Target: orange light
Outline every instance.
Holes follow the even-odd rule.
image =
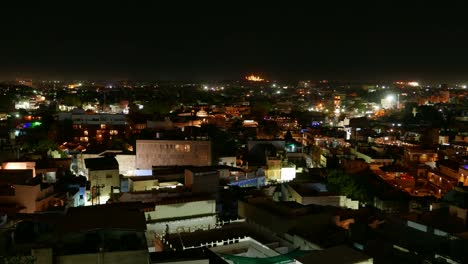
[[[246,76],[245,79],[249,81],[260,82],[265,80],[259,76],[256,76],[252,74],[250,76]]]

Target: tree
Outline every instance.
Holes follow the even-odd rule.
[[[217,164],[219,157],[226,156],[235,156],[237,153],[237,145],[235,141],[232,137],[230,133],[223,131],[214,125],[212,124],[205,124],[207,125],[202,125],[200,130],[202,133],[206,133],[209,137],[211,141],[212,151],[212,163]]]
[[[260,127],[260,131],[266,136],[273,138],[277,138],[281,133],[281,129],[277,123],[277,122],[270,120],[263,120],[259,123]]]
[[[284,139],[287,143],[294,142],[295,142],[293,138],[292,134],[290,130],[288,130],[284,137]]]
[[[256,100],[252,106],[251,109],[251,113],[257,121],[258,120],[263,120],[266,114],[267,115],[269,113],[272,107],[271,102],[263,100]]]
[[[340,194],[360,201],[366,203],[371,201],[371,192],[366,187],[364,183],[358,180],[360,176],[356,175],[352,175],[348,174],[342,170],[333,170],[329,172],[327,179],[328,181],[328,189],[332,192],[336,192]]]

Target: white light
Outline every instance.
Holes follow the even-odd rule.
[[[464,89],[468,88],[467,87],[467,85],[462,85],[461,87]]]
[[[387,95],[386,100],[391,102],[395,100],[395,96],[393,95]]]
[[[204,86],[203,88],[204,90],[208,90],[208,86]]]
[[[278,90],[276,93],[279,94],[282,92]]]

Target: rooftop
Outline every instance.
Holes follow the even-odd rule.
[[[237,223],[233,223],[224,225],[220,228],[191,232],[187,232],[174,234],[169,234],[167,238],[168,242],[174,248],[178,250],[184,247],[197,247],[203,244],[214,242],[250,237],[264,244],[272,242],[270,239],[250,225],[244,222]]]
[[[90,169],[91,170],[99,170],[118,169],[119,165],[117,161],[114,157],[104,157],[102,158],[89,158],[84,160],[86,168]]]
[[[29,169],[16,169],[14,170],[0,170],[0,183],[18,185],[35,185],[40,184],[40,181],[36,182],[33,177],[33,170]]]
[[[371,257],[349,247],[344,245],[340,245],[322,250],[315,250],[309,253],[302,256],[297,257],[298,260],[303,263],[315,263],[342,264],[363,263],[368,261]]]

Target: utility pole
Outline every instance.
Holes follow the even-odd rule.
[[[97,185],[95,186],[97,190],[97,200],[98,198],[97,203],[99,206],[100,202],[100,195],[101,189],[105,187],[105,185],[103,184],[99,184],[101,185]]]

